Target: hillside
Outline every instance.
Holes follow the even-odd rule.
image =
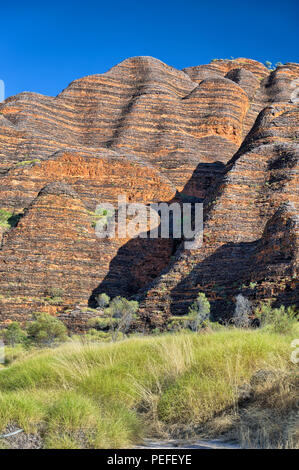
[[[126,60],[105,73],[86,77],[74,81],[55,98],[27,92],[9,98],[0,105],[0,193],[1,227],[0,274],[1,283],[0,320],[2,326],[10,320],[25,321],[37,310],[57,314],[73,329],[84,329],[85,317],[83,312],[75,317],[72,312],[75,307],[94,307],[96,293],[138,298],[142,320],[152,326],[160,325],[171,314],[183,314],[200,291],[205,292],[211,304],[214,317],[230,317],[236,294],[241,292],[253,301],[270,299],[274,304],[299,305],[298,268],[298,167],[299,109],[293,98],[294,80],[299,79],[299,64],[289,63],[270,71],[262,64],[251,59],[216,60],[208,64],[177,70],[151,57],[135,57]],[[126,194],[128,202],[145,203],[183,201],[204,202],[204,244],[197,250],[186,250],[180,240],[135,238],[106,240],[95,237],[94,212],[98,203],[107,202],[117,205],[118,194]],[[48,301],[49,291],[61,289],[61,300],[57,306]]]

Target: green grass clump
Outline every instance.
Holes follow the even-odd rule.
[[[25,160],[21,161],[16,164],[16,167],[20,167],[34,164],[39,163],[42,161],[39,159],[33,159],[31,160]]]
[[[298,332],[286,335],[260,330],[243,330],[235,328],[226,328],[206,334],[184,332],[145,337],[134,337],[114,343],[85,343],[78,341],[71,341],[56,348],[32,351],[8,367],[0,371],[0,433],[11,422],[31,432],[41,431],[46,448],[114,448],[134,445],[151,432],[156,432],[161,426],[178,425],[198,425],[231,406],[236,406],[238,387],[249,380],[253,373],[262,368],[273,368],[290,371],[293,366],[290,360],[290,342]]]
[[[42,397],[41,393],[36,394],[32,393],[31,394],[23,390],[22,391],[14,392],[7,394],[0,394],[0,429],[4,430],[9,423],[17,423],[26,432],[36,432],[39,424],[43,419],[45,413],[43,400],[42,398],[46,399],[47,396]]]

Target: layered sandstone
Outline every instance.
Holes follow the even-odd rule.
[[[67,311],[78,304],[95,306],[94,296],[101,291],[111,295],[137,296],[141,302],[141,316],[152,324],[160,324],[166,315],[184,313],[199,291],[205,292],[211,300],[215,316],[225,316],[231,314],[235,295],[240,292],[254,300],[268,299],[288,304],[299,303],[296,272],[298,263],[298,105],[293,102],[294,81],[299,78],[299,65],[291,63],[270,71],[263,65],[250,59],[220,60],[179,71],[151,57],[135,57],[124,61],[104,74],[88,76],[73,82],[55,98],[26,92],[8,99],[0,105],[0,208],[21,216],[18,225],[3,235],[0,256],[1,294],[0,319],[2,323],[13,319],[26,320],[33,311],[58,312],[70,326],[72,319],[66,320]],[[115,205],[119,194],[125,194],[128,202],[141,202],[204,201],[205,213],[204,245],[198,250],[185,250],[179,240],[135,238],[98,239],[93,224],[97,204],[107,202]],[[58,287],[64,290],[59,306],[47,301],[47,292]]]

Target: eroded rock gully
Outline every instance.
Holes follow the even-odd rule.
[[[137,296],[141,303],[141,319],[154,326],[161,324],[168,315],[184,313],[200,290],[210,298],[215,316],[230,315],[235,295],[242,291],[253,300],[268,299],[288,305],[299,303],[297,274],[298,264],[298,104],[293,102],[294,80],[299,77],[299,65],[291,62],[271,71],[261,64],[250,59],[221,60],[179,71],[151,57],[134,57],[126,60],[103,74],[88,76],[73,82],[55,98],[26,92],[9,98],[0,105],[0,208],[15,214],[22,214],[17,225],[3,234],[0,255],[1,294],[0,303],[0,321],[2,326],[10,320],[26,321],[37,310],[60,315],[73,329],[84,329],[85,314],[67,315],[75,306],[93,306],[94,294],[105,291],[110,295]],[[170,239],[98,239],[92,226],[92,214],[100,202],[117,203],[118,194],[126,194],[128,202],[167,202],[187,200],[204,201],[204,244],[199,250],[185,250],[184,245]],[[56,288],[63,289],[62,301],[58,306],[45,301],[48,291]]]

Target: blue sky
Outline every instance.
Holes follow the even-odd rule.
[[[249,1],[215,0],[150,0],[96,1],[90,0],[56,1],[4,1],[0,5],[1,18],[0,39],[1,60],[0,65],[0,79],[4,80],[6,88],[6,97],[24,91],[32,91],[55,96],[73,80],[89,74],[106,72],[112,66],[130,56],[151,55],[177,68],[207,63],[214,58],[247,57],[262,61],[299,62],[298,47],[299,0],[253,0]]]

